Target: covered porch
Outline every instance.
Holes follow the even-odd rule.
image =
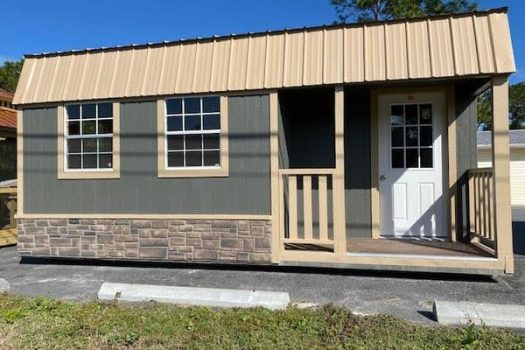
[[[341,85],[331,87],[282,90],[271,94],[272,146],[272,175],[273,248],[273,261],[282,265],[303,265],[355,268],[490,274],[513,273],[511,215],[509,182],[508,113],[508,84],[506,75],[441,81],[386,83],[363,86]],[[476,150],[476,97],[487,89],[491,89],[493,120],[493,168],[477,169]],[[402,105],[404,112],[395,112]],[[410,116],[412,109],[418,112]]]

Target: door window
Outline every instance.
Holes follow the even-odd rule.
[[[426,103],[414,103],[412,104],[399,104],[391,105],[390,118],[390,127],[391,135],[390,139],[391,157],[391,168],[433,168],[433,130],[432,125],[433,121],[432,108],[432,104]]]

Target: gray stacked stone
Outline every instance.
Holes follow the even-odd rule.
[[[18,225],[18,249],[21,256],[115,259],[160,260],[198,262],[242,263],[266,264],[271,262],[271,222],[264,220],[133,220],[111,219],[63,219],[59,220],[33,219],[21,219]]]

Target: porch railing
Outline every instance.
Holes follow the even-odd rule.
[[[468,173],[469,181],[469,230],[471,243],[484,250],[492,255],[496,256],[496,240],[497,242],[495,223],[495,213],[493,168],[477,168],[475,169],[470,169]]]
[[[306,244],[333,249],[334,245],[333,223],[334,219],[332,184],[336,169],[280,169],[279,174],[279,179],[281,218],[280,229],[282,236],[282,243],[287,244]]]

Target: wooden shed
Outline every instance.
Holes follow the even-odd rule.
[[[505,8],[481,12],[360,24],[338,25],[88,50],[27,55],[14,101],[19,109],[19,251],[22,256],[44,257],[284,265],[494,274],[513,271],[509,182],[508,77],[515,69],[507,14]],[[494,167],[476,169],[476,97],[490,86],[492,91]]]

